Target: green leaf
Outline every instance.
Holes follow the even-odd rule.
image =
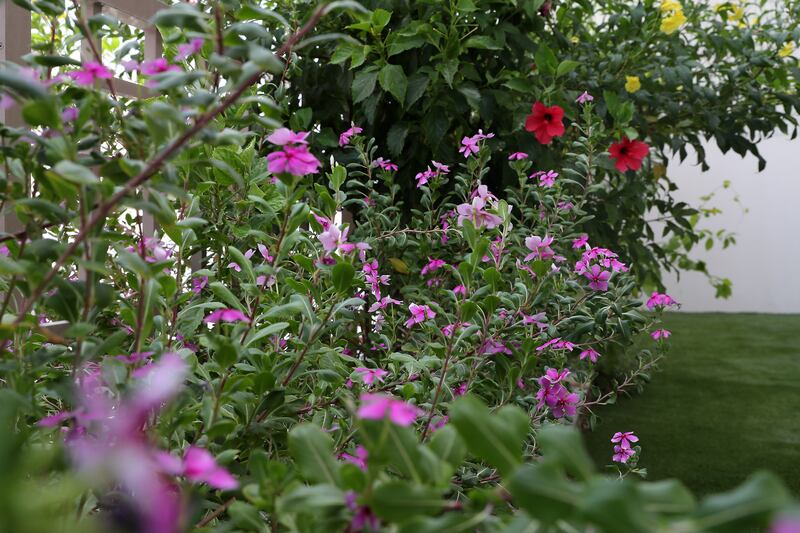
[[[374,30],[378,33],[380,33],[390,20],[392,13],[387,11],[383,9],[377,9],[372,13],[371,20],[371,25]]]
[[[323,508],[345,506],[345,496],[343,491],[332,485],[325,484],[323,485],[301,486],[296,488],[278,500],[278,509],[282,512],[308,512]]]
[[[416,73],[408,78],[408,84],[406,96],[405,107],[408,108],[423,96],[429,83],[429,79],[427,75],[419,73]]]
[[[587,521],[600,526],[602,531],[624,531],[634,533],[647,533],[652,531],[652,525],[657,523],[656,517],[648,514],[645,510],[638,494],[630,482],[621,482],[617,479],[597,477],[591,480],[587,485],[579,507],[580,513]]]
[[[425,467],[426,462],[423,458],[415,431],[410,427],[402,427],[394,424],[388,418],[381,420],[360,420],[359,432],[363,443],[369,454],[369,462],[371,466],[390,464],[400,473],[418,482],[435,479],[439,473]]]
[[[761,471],[754,474],[740,486],[726,493],[710,496],[702,501],[696,514],[695,522],[698,530],[721,532],[732,532],[760,530],[766,526],[772,513],[786,504],[790,501],[789,493],[781,481],[772,473]]]
[[[408,83],[406,76],[401,66],[388,64],[379,71],[378,80],[382,88],[393,96],[402,105],[405,99]]]
[[[318,427],[309,423],[298,425],[290,431],[288,440],[289,452],[297,462],[298,466],[304,477],[310,481],[335,485],[340,485],[339,466],[333,456],[334,444],[332,439]]]
[[[647,511],[660,514],[675,513],[689,513],[695,508],[696,504],[694,496],[680,481],[672,479],[644,483],[640,483],[636,484],[636,488],[644,502],[644,506]]]
[[[572,427],[550,424],[541,429],[537,436],[538,444],[543,454],[549,459],[558,461],[570,475],[579,480],[588,480],[594,472],[594,464],[585,449],[580,433]]]
[[[355,268],[350,263],[340,262],[335,265],[332,270],[332,281],[335,289],[341,293],[346,293],[350,291],[355,274]]]
[[[455,426],[471,453],[498,468],[503,475],[507,475],[521,462],[523,445],[528,433],[530,422],[527,415],[519,407],[508,405],[493,413],[476,397],[468,395],[454,401],[450,409],[450,423]]]
[[[454,469],[461,465],[467,450],[466,445],[454,427],[448,424],[436,431],[431,439],[429,446],[432,451],[441,459],[446,462]]]
[[[581,489],[576,483],[569,481],[555,462],[544,461],[537,464],[529,464],[519,468],[512,475],[507,484],[516,505],[523,509],[533,518],[546,523],[553,523],[560,519],[567,519],[573,514],[580,497]]]
[[[53,172],[70,182],[82,185],[93,185],[99,183],[98,177],[88,168],[70,161],[65,160],[59,162],[53,168]]]
[[[353,79],[352,88],[353,103],[358,103],[364,100],[374,92],[376,82],[379,74],[375,71],[370,71],[362,70],[357,73]]]
[[[60,114],[54,100],[50,99],[42,99],[29,101],[24,104],[22,108],[22,116],[27,123],[32,126],[45,126],[51,128],[56,128],[61,124]]]
[[[402,153],[405,142],[409,129],[407,124],[399,122],[395,122],[389,129],[387,133],[387,146],[392,155],[397,156]]]
[[[552,50],[544,43],[540,43],[535,54],[535,63],[538,70],[544,74],[555,74],[558,66],[558,61]]]
[[[572,60],[564,60],[557,66],[556,76],[562,76],[576,69],[580,64],[580,62]]]
[[[423,486],[399,481],[391,481],[378,487],[369,499],[369,505],[378,517],[388,521],[402,523],[420,515],[431,515],[440,512],[447,504],[435,490]]]
[[[239,300],[225,285],[220,282],[213,282],[208,285],[217,299],[218,298],[230,306],[244,312],[246,310]]]

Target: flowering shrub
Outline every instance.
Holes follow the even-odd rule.
[[[676,304],[667,294],[653,293],[643,308],[631,262],[622,253],[599,246],[581,228],[595,190],[587,186],[616,136],[600,122],[588,92],[574,104],[576,138],[562,167],[540,168],[523,152],[493,153],[491,131],[463,136],[457,159],[426,164],[415,184],[420,207],[406,223],[395,164],[355,123],[340,134],[336,144],[352,156],[346,165],[336,162],[314,133],[314,114],[288,111],[286,54],[311,43],[301,40],[332,7],[358,7],[341,2],[321,7],[296,31],[250,39],[243,48],[236,32],[259,33],[246,20],[282,17],[255,5],[243,5],[237,23],[222,28],[217,5],[208,18],[201,8],[181,4],[155,17],[177,46],[168,56],[139,67],[155,97],[131,101],[116,96],[101,57],[78,66],[62,59],[63,73],[4,69],[0,82],[29,127],[1,129],[6,205],[12,206],[25,229],[5,236],[0,275],[4,290],[0,417],[6,437],[0,444],[0,519],[13,531],[40,531],[62,523],[65,529],[167,533],[195,528],[254,531],[517,530],[567,523],[574,529],[652,531],[656,524],[679,523],[683,532],[766,524],[789,498],[771,475],[759,473],[735,493],[698,504],[678,482],[643,484],[597,476],[571,425],[638,384],[664,355],[668,333],[657,325],[660,312]],[[558,137],[563,114],[542,109],[532,125],[536,136]],[[609,154],[633,169],[647,156],[639,140]],[[515,186],[493,191],[483,180],[498,165],[514,173]],[[614,459],[632,465],[634,435],[622,433]],[[184,66],[205,47],[198,33],[213,43],[216,56]],[[159,227],[146,230],[145,213],[153,215]],[[268,94],[253,88],[264,76]]]

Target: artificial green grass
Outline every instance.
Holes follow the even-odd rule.
[[[769,469],[778,475],[796,495],[800,495],[800,345],[800,315],[720,314],[670,313],[665,318],[665,327],[672,331],[669,353],[641,395],[620,398],[617,404],[596,409],[600,421],[594,431],[584,435],[591,453],[600,468],[611,463],[612,445],[609,441],[615,431],[633,431],[641,438],[642,453],[639,466],[647,469],[649,480],[678,478],[699,495],[731,489],[757,469]]]

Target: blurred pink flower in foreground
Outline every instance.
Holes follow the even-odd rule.
[[[361,405],[358,407],[357,416],[362,419],[375,420],[381,420],[387,417],[395,424],[402,426],[410,426],[424,412],[413,405],[386,395],[372,394],[362,394],[360,398]]]

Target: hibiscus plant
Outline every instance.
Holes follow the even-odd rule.
[[[542,142],[570,134],[568,154],[533,160],[518,136],[471,129],[451,145],[452,157],[420,163],[408,188],[392,155],[361,123],[347,123],[328,141],[321,125],[328,107],[297,108],[297,66],[342,35],[321,32],[317,24],[386,25],[387,16],[352,2],[331,2],[298,19],[246,1],[171,5],[153,18],[167,43],[164,57],[146,60],[123,53],[108,61],[100,47],[82,63],[60,54],[56,37],[24,67],[5,65],[0,74],[6,117],[18,112],[25,124],[0,124],[4,208],[14,214],[20,229],[5,227],[0,252],[2,363],[0,367],[0,524],[14,532],[79,531],[174,533],[180,531],[743,531],[790,522],[791,497],[773,474],[756,473],[738,489],[698,502],[679,481],[642,482],[648,444],[622,427],[607,449],[613,475],[600,475],[582,447],[579,430],[593,426],[594,408],[640,388],[666,354],[670,332],[659,324],[662,312],[679,304],[659,290],[645,298],[634,262],[621,250],[602,246],[586,228],[610,170],[638,177],[654,154],[645,132],[626,127],[623,138],[602,116],[612,97],[585,90],[561,104],[531,100],[525,134]],[[27,6],[56,27],[102,36],[118,30],[106,15],[90,18],[51,2]],[[142,98],[127,98],[113,90],[124,70],[144,84]],[[513,176],[506,185],[489,182],[498,171]]]

